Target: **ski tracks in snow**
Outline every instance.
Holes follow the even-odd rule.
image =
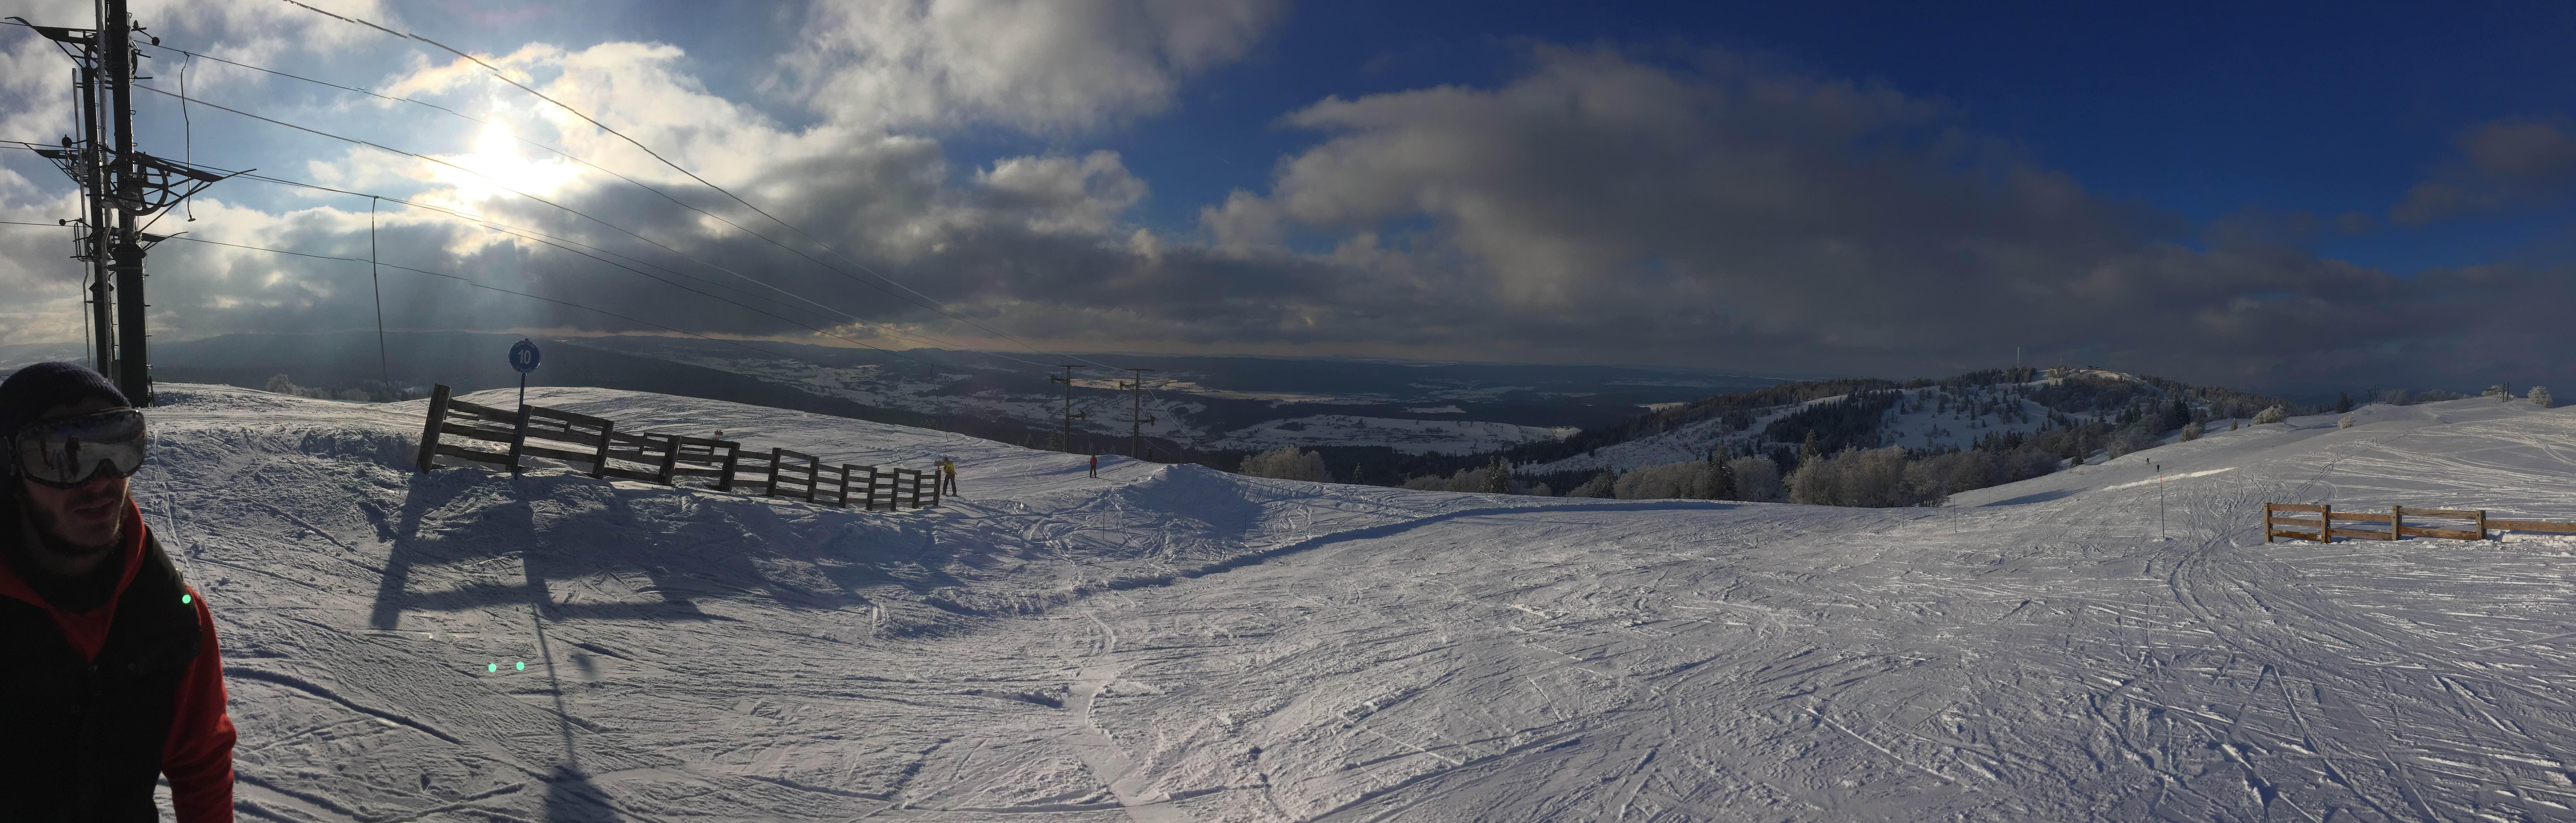
[[[2569,819],[2576,804],[2576,569],[2563,554],[2453,541],[2262,545],[2256,531],[2262,501],[2483,506],[2557,520],[2576,516],[2567,427],[2555,417],[2231,433],[2173,447],[2163,496],[2175,540],[2157,540],[2158,487],[2109,487],[2000,507],[1877,511],[1775,505],[1603,504],[1317,486],[1111,461],[1090,481],[1074,457],[951,443],[937,434],[664,398],[666,417],[762,425],[789,448],[956,449],[987,472],[969,505],[888,516],[538,472],[516,479],[460,470],[410,475],[400,433],[418,418],[255,393],[188,423],[187,389],[159,432],[168,485],[233,665],[246,819],[1234,820],[2432,820]],[[2190,457],[2260,447],[2263,457],[2216,475]],[[623,394],[551,389],[592,407],[607,411]]]

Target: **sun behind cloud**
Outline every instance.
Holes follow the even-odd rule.
[[[487,123],[478,135],[470,153],[439,157],[451,166],[428,164],[432,183],[448,187],[460,206],[467,208],[498,198],[516,198],[519,193],[548,198],[578,179],[583,171],[577,164],[558,158],[537,159],[539,153],[522,144],[506,123],[496,120]]]

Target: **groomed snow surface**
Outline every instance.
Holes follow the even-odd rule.
[[[410,471],[422,403],[368,406],[203,386],[167,386],[138,500],[212,606],[225,642],[244,819],[577,821],[2508,820],[2568,818],[2576,753],[2576,545],[2553,539],[2262,544],[2262,501],[2477,507],[2533,518],[2576,519],[2572,413],[2486,399],[2367,411],[2351,430],[2324,416],[2231,432],[1965,496],[1949,508],[1875,510],[1680,501],[1583,501],[1305,484],[1103,458],[1100,480],[1071,457],[924,431],[698,400],[585,389],[531,390],[529,402],[611,417],[627,430],[709,430],[840,461],[915,466],[957,456],[966,497],[934,511],[864,512],[539,470],[519,478],[468,468]]]

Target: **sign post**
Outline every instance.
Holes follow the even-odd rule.
[[[542,356],[539,348],[530,339],[524,338],[511,347],[508,357],[510,364],[521,376],[519,403],[524,406],[525,396],[526,375],[535,370],[539,365]]]
[[[509,363],[520,375],[521,381],[518,406],[509,460],[512,473],[516,476],[521,470],[520,461],[524,448],[529,417],[525,399],[526,376],[538,367],[541,357],[538,347],[529,339],[524,338],[512,346],[509,352]]]

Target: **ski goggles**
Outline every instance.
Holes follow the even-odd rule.
[[[67,489],[80,487],[101,474],[110,478],[131,476],[143,464],[146,440],[144,420],[140,412],[130,407],[29,425],[8,438],[10,464],[16,475],[51,487]]]

